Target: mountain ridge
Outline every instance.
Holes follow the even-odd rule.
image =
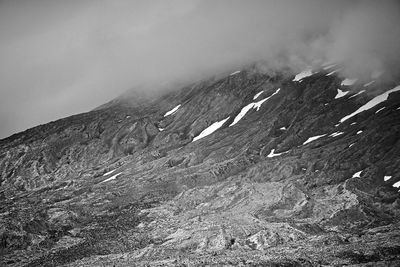
[[[193,84],[146,101],[125,102],[118,99],[95,110],[49,123],[0,140],[1,206],[1,237],[2,263],[11,266],[49,266],[65,264],[69,266],[94,266],[98,265],[139,266],[224,264],[229,265],[310,266],[352,264],[398,264],[400,243],[399,218],[399,193],[392,185],[399,180],[400,92],[389,93],[387,100],[340,123],[340,119],[352,113],[372,99],[369,95],[355,93],[365,89],[363,84],[341,85],[342,79],[321,68],[318,72],[296,81],[286,73],[270,75],[248,69],[220,78]],[[193,142],[209,125],[227,119],[215,132]],[[385,91],[395,88],[392,83],[375,82],[370,90]],[[231,125],[244,107],[262,100],[258,110],[252,106],[236,124]],[[335,99],[338,88],[351,93]],[[165,114],[179,105],[178,109],[170,115]]]

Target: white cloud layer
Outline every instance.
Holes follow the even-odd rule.
[[[272,68],[288,66],[297,72],[305,67],[318,61],[343,62],[343,72],[352,76],[368,77],[373,73],[381,72],[392,73],[399,70],[400,56],[400,1],[348,0],[191,0],[113,1],[99,0],[63,1],[43,0],[31,1],[25,0],[17,1],[7,0],[0,3],[0,137],[45,122],[76,113],[89,110],[132,88],[159,88],[159,85],[177,81],[197,80],[222,71],[236,70],[241,66],[257,60],[264,60]]]

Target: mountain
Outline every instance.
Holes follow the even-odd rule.
[[[3,266],[305,266],[400,266],[400,204],[398,188],[400,177],[400,88],[397,81],[385,82],[378,80],[365,84],[356,80],[340,78],[333,73],[335,66],[322,66],[319,70],[305,71],[295,76],[286,71],[265,73],[253,66],[224,76],[180,87],[157,96],[129,94],[118,98],[92,111],[45,124],[0,140],[0,172],[1,176],[0,201],[0,261]]]

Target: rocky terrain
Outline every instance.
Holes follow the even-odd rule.
[[[118,98],[92,111],[45,124],[0,140],[0,266],[298,266],[400,266],[400,200],[397,186],[400,179],[400,90],[399,83],[380,80],[367,84],[330,74],[336,66],[323,66],[311,73],[304,72],[297,76],[285,71],[266,75],[254,67],[179,88],[163,95],[149,97],[132,94]]]

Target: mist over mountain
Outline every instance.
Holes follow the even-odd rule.
[[[310,0],[252,1],[135,1],[43,1],[1,1],[0,6],[0,33],[2,40],[0,47],[0,136],[4,137],[21,130],[65,116],[89,110],[130,89],[156,92],[171,87],[166,85],[197,81],[251,64],[255,61],[263,61],[267,70],[290,68],[294,74],[309,66],[314,66],[324,62],[336,62],[343,65],[339,73],[345,77],[356,77],[364,80],[383,72],[388,80],[398,75],[400,34],[400,1],[345,0],[331,1]]]

